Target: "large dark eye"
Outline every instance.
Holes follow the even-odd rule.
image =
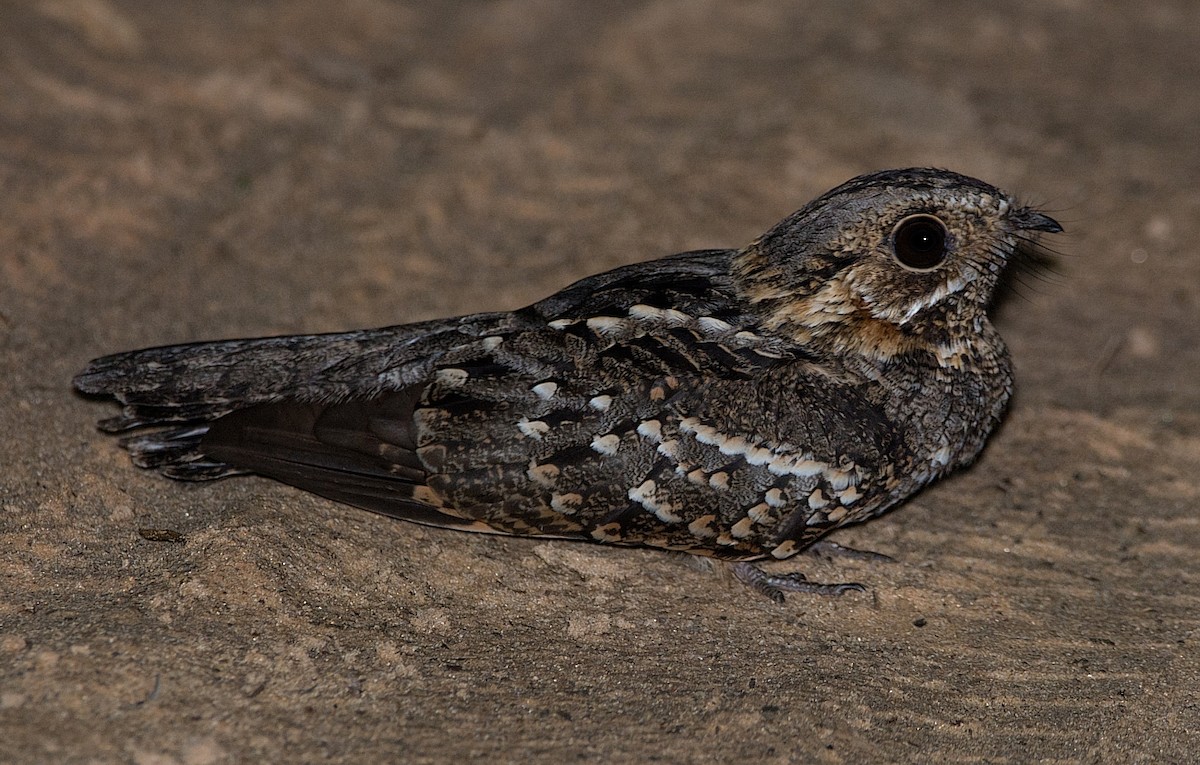
[[[893,233],[893,249],[896,259],[904,266],[911,269],[924,270],[931,269],[942,263],[946,256],[946,230],[944,225],[937,217],[922,214],[908,217],[898,223]]]

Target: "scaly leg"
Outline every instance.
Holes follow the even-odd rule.
[[[796,572],[778,575],[768,574],[752,563],[742,562],[733,565],[733,571],[739,581],[781,605],[785,599],[784,592],[800,592],[828,596],[838,596],[851,591],[865,591],[866,587],[857,583],[845,583],[827,584],[808,581],[803,573]]]

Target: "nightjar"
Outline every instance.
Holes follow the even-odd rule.
[[[791,557],[839,527],[877,517],[943,474],[972,462],[1003,415],[1013,384],[1009,353],[985,313],[999,279],[1015,252],[1040,232],[1061,232],[1058,222],[978,180],[942,170],[915,168],[858,176],[816,199],[742,249],[687,252],[590,276],[526,308],[353,332],[206,342],[126,352],[94,360],[73,381],[79,392],[116,398],[123,413],[99,424],[107,432],[139,431],[121,440],[136,465],[185,481],[255,473],[373,512],[445,528],[677,550],[732,561],[739,578],[779,601],[784,590],[835,594],[861,586],[811,583],[800,574],[769,576],[751,562]]]

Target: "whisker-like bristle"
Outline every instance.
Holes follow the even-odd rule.
[[[1064,254],[1045,245],[1038,235],[1017,235],[1018,244],[1007,256],[1008,266],[997,286],[997,302],[1013,297],[1018,297],[1025,302],[1029,302],[1028,293],[1041,293],[1043,285],[1062,285],[1070,277],[1057,265]],[[998,254],[993,248],[992,255]]]

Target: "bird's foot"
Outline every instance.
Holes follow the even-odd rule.
[[[828,584],[809,581],[803,573],[797,572],[776,575],[767,573],[753,563],[744,562],[734,564],[733,571],[739,581],[777,603],[783,603],[785,599],[784,592],[799,592],[827,596],[839,596],[847,592],[856,591],[861,592],[867,590],[863,585],[856,583],[838,583]]]

